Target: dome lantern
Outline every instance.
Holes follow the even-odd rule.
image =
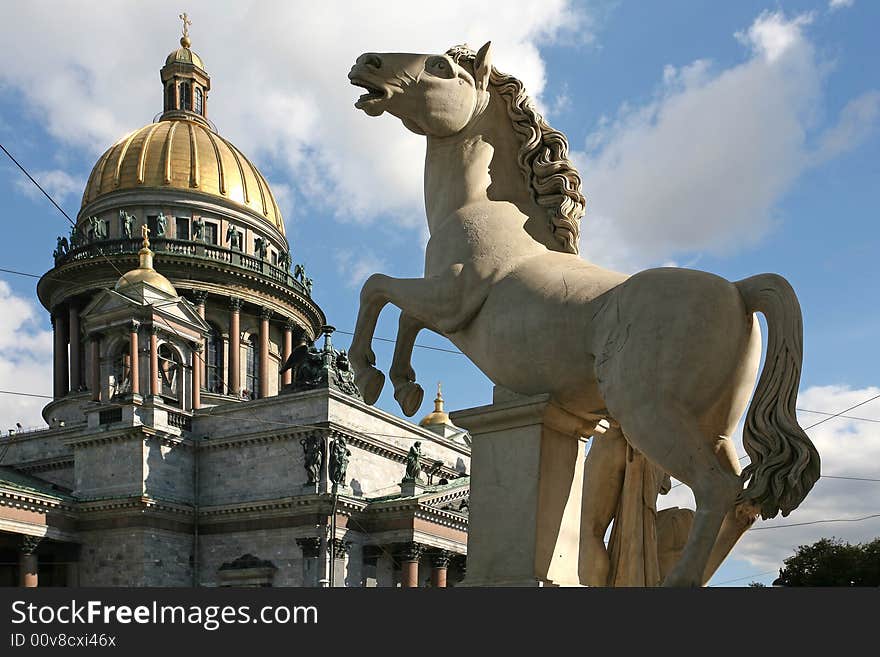
[[[179,17],[183,22],[183,35],[180,40],[180,47],[169,54],[164,65],[160,71],[160,76],[163,86],[163,111],[160,120],[183,118],[207,124],[207,96],[210,89],[210,77],[205,70],[201,58],[191,50],[191,40],[187,31],[191,22],[187,14],[183,13]]]

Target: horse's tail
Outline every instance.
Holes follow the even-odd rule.
[[[742,500],[757,505],[764,519],[775,517],[780,510],[785,517],[801,503],[820,476],[820,457],[812,442],[796,420],[796,403],[801,371],[803,327],[800,307],[792,286],[781,276],[774,274],[760,274],[735,283],[749,312],[763,312],[769,329],[765,363],[746,417],[743,433],[743,445],[751,461],[741,475],[748,484],[742,494]]]

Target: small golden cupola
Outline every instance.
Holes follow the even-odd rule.
[[[191,40],[188,33],[188,28],[191,22],[187,14],[183,13],[179,17],[183,22],[183,34],[180,40],[181,47],[171,52],[166,59],[165,66],[159,71],[164,88],[164,109],[161,119],[184,118],[196,121],[207,125],[207,98],[210,87],[210,77],[205,70],[201,58],[191,50]]]
[[[426,428],[433,426],[438,426],[451,425],[449,416],[444,409],[444,401],[442,395],[441,383],[438,382],[437,395],[434,401],[434,411],[425,416],[420,422],[419,425]]]
[[[139,252],[139,267],[124,274],[119,278],[115,286],[115,291],[129,296],[133,293],[137,293],[138,288],[143,287],[139,284],[144,283],[167,294],[172,297],[178,297],[176,289],[168,279],[153,268],[153,252],[150,248],[149,235],[149,227],[142,225],[143,247]]]

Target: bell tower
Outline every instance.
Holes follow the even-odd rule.
[[[196,121],[207,125],[207,99],[210,88],[210,77],[205,70],[201,58],[191,50],[191,40],[188,33],[188,28],[191,22],[187,14],[183,13],[179,17],[183,22],[183,34],[180,40],[181,47],[169,54],[164,65],[160,71],[160,75],[163,86],[163,113],[160,120],[183,118]]]

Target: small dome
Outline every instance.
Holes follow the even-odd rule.
[[[444,409],[444,401],[442,397],[441,386],[438,382],[437,396],[434,401],[435,406],[434,411],[425,416],[419,423],[420,426],[425,427],[441,425],[450,425],[451,423],[449,416]]]
[[[125,291],[134,287],[140,283],[145,283],[174,297],[178,296],[177,291],[169,280],[153,268],[153,253],[148,247],[148,243],[145,239],[145,247],[139,252],[140,266],[122,275],[118,280],[114,288],[116,292],[125,293]]]
[[[189,42],[188,36],[181,39],[181,47],[173,51],[167,56],[165,64],[167,66],[176,63],[180,63],[191,64],[201,69],[205,68],[202,59],[186,45],[184,45],[184,39]]]

